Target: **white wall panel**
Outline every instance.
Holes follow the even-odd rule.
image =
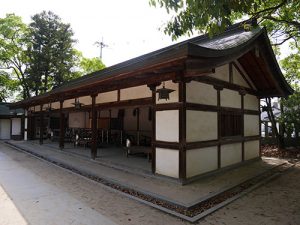
[[[250,136],[259,135],[259,116],[257,115],[244,115],[244,135],[246,136]]]
[[[204,141],[217,139],[217,133],[218,127],[217,129],[218,124],[217,119],[217,112],[197,111],[187,110],[186,113],[186,138],[187,142]]]
[[[254,140],[256,141],[249,141],[244,143],[244,159],[247,160],[259,157],[259,151],[260,153],[259,146],[259,140]]]
[[[233,143],[235,144],[231,144],[221,145],[221,167],[224,167],[238,163],[240,163],[242,160],[242,144],[240,143]]]
[[[217,105],[217,90],[211,85],[198,82],[194,81],[191,82],[186,84],[186,101],[190,103],[194,103],[212,105]]]
[[[148,85],[142,85],[144,86],[130,87],[132,88],[121,89],[120,94],[120,100],[125,100],[136,99],[150,97],[152,96],[152,92],[151,91],[147,86]]]
[[[160,148],[156,148],[156,173],[159,174],[171,177],[178,178],[179,176],[179,151],[177,150],[168,149]]]
[[[197,149],[190,150],[186,152],[186,170],[187,178],[188,178],[205,173],[211,171],[218,169],[218,151],[217,146],[212,146],[214,147],[209,147],[205,148]]]
[[[156,140],[163,141],[175,142],[179,142],[179,110],[168,110],[164,111],[157,111],[156,114]]]
[[[221,92],[221,105],[222,107],[226,107],[241,108],[241,95],[236,91],[227,89],[223,89]]]
[[[118,93],[117,89],[116,91],[112,91],[98,94],[98,96],[96,98],[96,104],[102,103],[113,102],[117,101]]]
[[[258,105],[259,100],[256,96],[247,94],[244,97],[244,109],[255,110],[259,110]]]

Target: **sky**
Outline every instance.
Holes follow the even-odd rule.
[[[23,21],[28,24],[31,20],[31,16],[44,10],[48,10],[52,11],[60,17],[64,23],[70,23],[75,34],[74,36],[77,41],[75,48],[83,52],[84,57],[99,57],[100,53],[100,49],[94,42],[103,40],[107,47],[103,48],[103,55],[102,60],[107,67],[123,61],[127,60],[172,44],[171,38],[163,33],[162,27],[170,17],[164,9],[150,7],[149,0],[59,0],[0,0],[0,17],[4,17],[8,13],[13,13],[22,17]],[[180,40],[188,38],[184,37]]]

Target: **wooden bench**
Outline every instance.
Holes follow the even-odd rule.
[[[150,161],[152,152],[152,148],[151,147],[139,146],[132,146],[128,147],[124,147],[126,156],[127,158],[130,155],[142,154],[146,154],[147,156],[148,161]]]

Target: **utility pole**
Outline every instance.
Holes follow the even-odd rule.
[[[95,42],[95,45],[97,45],[97,47],[100,47],[100,58],[102,61],[102,49],[106,47],[108,47],[108,45],[107,45],[103,42],[103,38],[102,36],[102,41],[99,41]]]

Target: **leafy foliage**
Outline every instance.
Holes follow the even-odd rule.
[[[13,90],[11,84],[17,85],[17,82],[22,88],[22,97],[26,98],[30,96],[30,90],[27,81],[27,76],[26,72],[28,65],[29,58],[26,53],[29,41],[29,30],[26,24],[22,22],[21,18],[13,14],[7,14],[5,18],[0,18],[0,68],[1,84],[3,85],[2,90],[1,100],[3,101],[9,94],[9,90]],[[18,80],[14,82],[9,80]]]
[[[30,86],[36,95],[43,93],[49,90],[53,87],[58,86],[73,78],[72,68],[74,67],[76,58],[75,51],[73,47],[75,41],[73,38],[73,32],[69,24],[63,23],[59,17],[52,12],[43,11],[42,13],[34,15],[32,18],[33,22],[29,25],[30,27],[31,45],[27,52],[30,59],[29,64],[28,72],[30,75]]]
[[[96,71],[101,70],[105,68],[105,66],[102,61],[98,58],[96,57],[92,58],[88,58],[84,57],[82,53],[80,51],[76,51],[77,59],[76,67],[77,67],[76,71],[75,72],[76,76],[82,76]]]
[[[223,31],[226,27],[236,20],[241,19],[246,17],[251,18],[255,18],[270,31],[276,43],[274,44],[281,44],[290,39],[299,39],[300,35],[300,10],[300,1],[290,0],[250,0],[246,1],[234,0],[213,0],[209,1],[205,0],[150,0],[150,5],[162,7],[166,8],[167,12],[174,15],[163,30],[174,39],[185,34],[191,34],[196,30],[213,34]]]
[[[300,82],[299,84],[300,78],[300,48],[298,48],[296,53],[290,55],[283,60],[281,61],[281,65],[285,72],[285,76],[287,80],[293,88],[294,90],[294,94],[285,99],[281,99],[282,107],[283,108],[280,120],[285,125],[287,132],[291,133],[294,128],[296,128],[299,132],[300,128]]]
[[[10,79],[10,74],[4,71],[0,71],[0,102],[6,102],[7,99],[12,98],[12,97],[14,94],[14,92],[18,90],[18,82],[19,81]]]

